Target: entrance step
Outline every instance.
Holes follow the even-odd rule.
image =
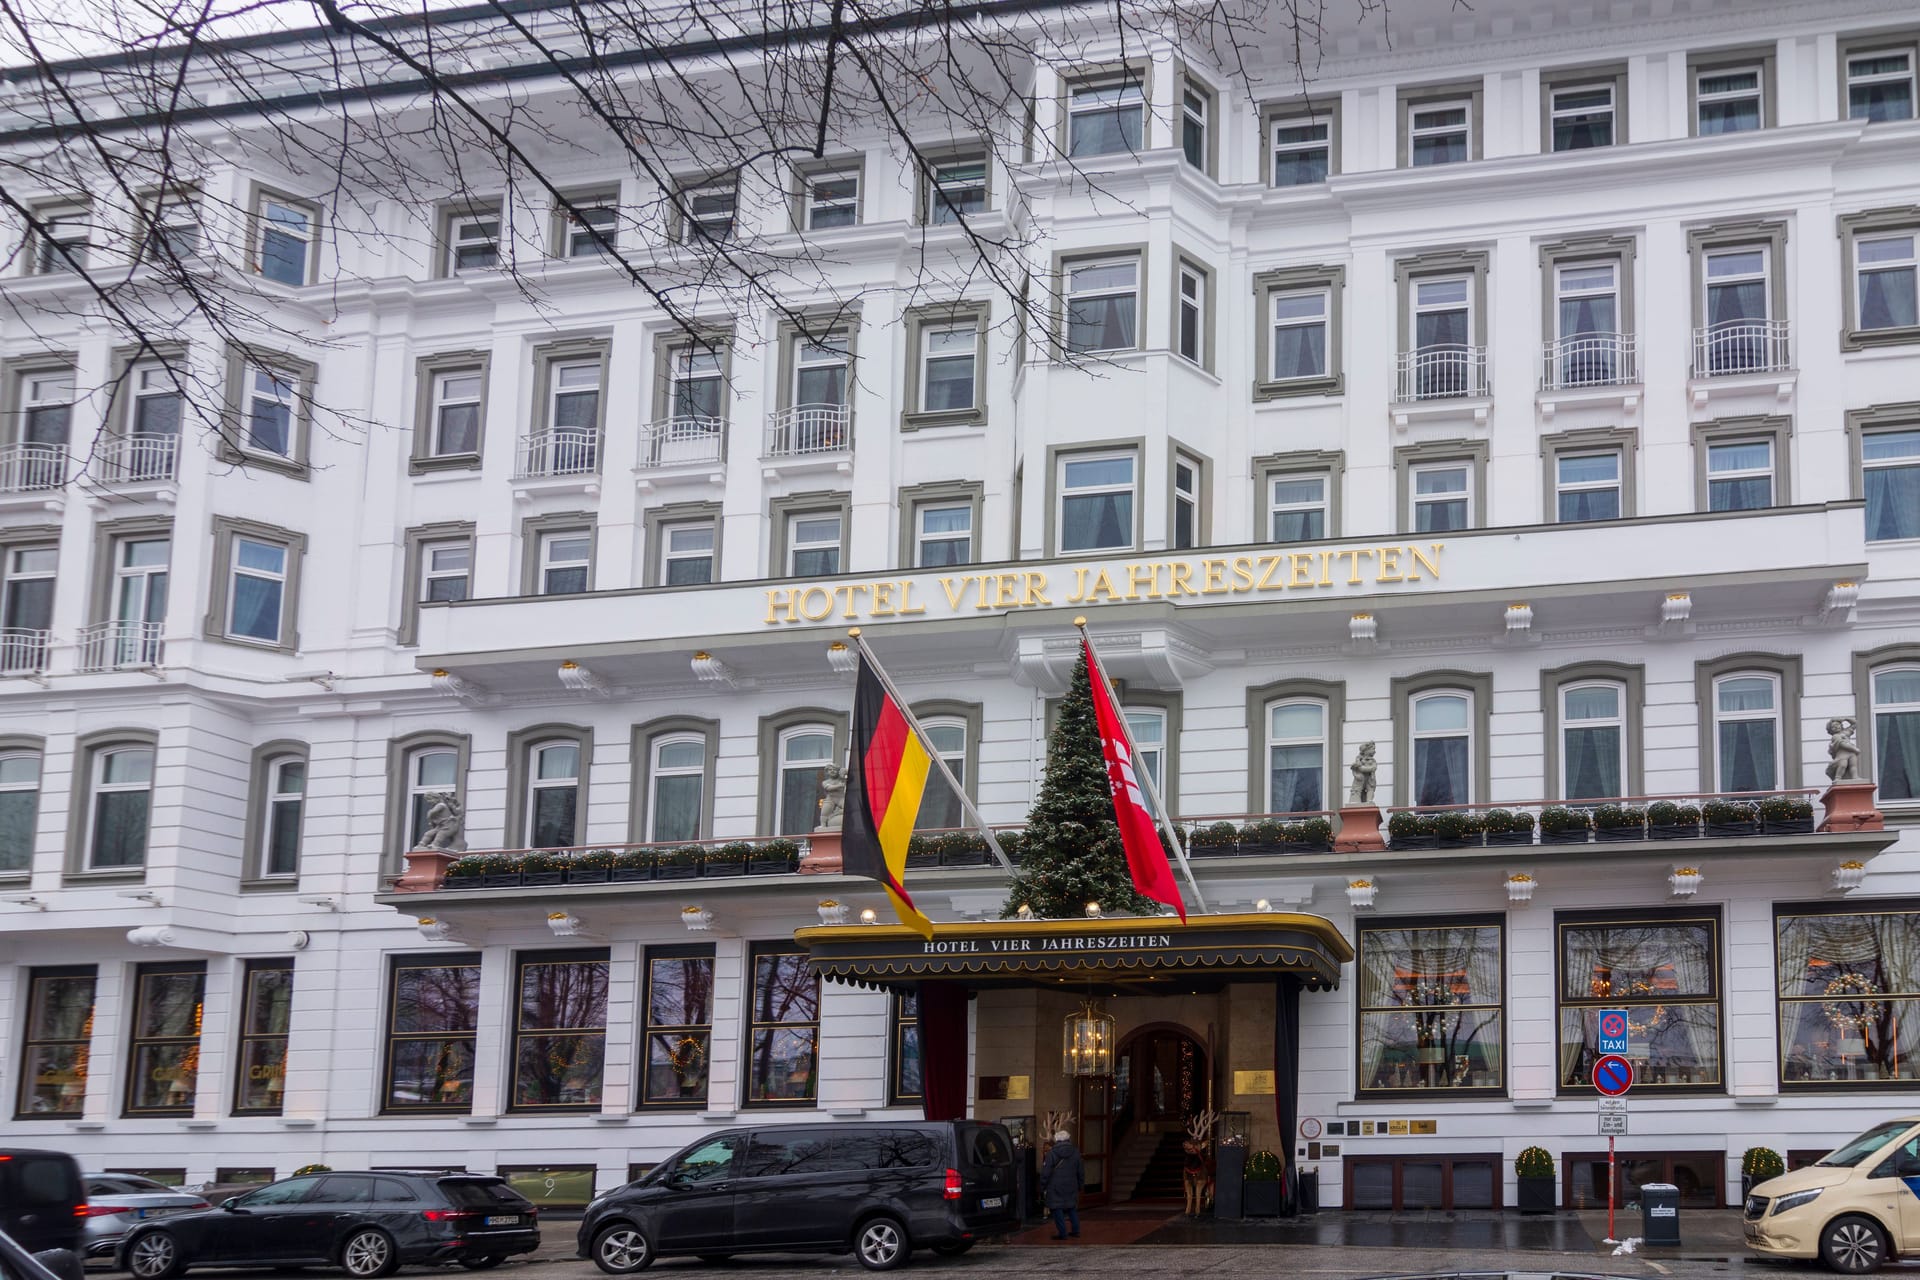
[[[1184,1134],[1178,1130],[1160,1135],[1159,1143],[1151,1147],[1149,1156],[1133,1184],[1129,1201],[1151,1201],[1182,1202],[1184,1198]]]

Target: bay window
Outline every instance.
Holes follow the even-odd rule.
[[[1616,119],[1614,89],[1611,84],[1555,86],[1549,89],[1549,112],[1551,131],[1551,151],[1558,152],[1610,146],[1615,142]]]
[[[923,199],[927,221],[933,225],[946,225],[958,223],[968,216],[986,211],[988,203],[988,164],[984,153],[973,152],[929,160],[932,175],[927,178]]]
[[[1332,169],[1332,120],[1329,115],[1278,116],[1270,121],[1271,179],[1274,188],[1319,184],[1325,181]]]
[[[1131,549],[1135,543],[1136,455],[1130,453],[1062,454],[1058,462],[1058,509],[1059,551],[1070,552]]]
[[[1695,134],[1705,136],[1758,130],[1763,126],[1765,115],[1763,69],[1757,66],[1697,70],[1694,74],[1695,106]]]
[[[1849,53],[1845,60],[1847,117],[1872,123],[1909,120],[1915,118],[1915,50],[1911,44],[1904,47],[1864,50]]]
[[[1146,110],[1144,89],[1139,79],[1129,74],[1120,78],[1076,85],[1070,89],[1068,108],[1068,155],[1073,158],[1139,151],[1143,145]]]
[[[1140,259],[1136,255],[1068,264],[1064,269],[1066,304],[1066,352],[1080,354],[1135,349],[1139,344],[1138,317]]]
[[[1569,914],[1558,918],[1560,984],[1558,1085],[1562,1094],[1591,1092],[1591,1070],[1598,1057],[1598,1020],[1601,1009],[1625,1009],[1629,1025],[1629,1058],[1635,1068],[1635,1090],[1720,1090],[1723,1086],[1717,913],[1692,915],[1596,916]]]
[[[1472,158],[1472,126],[1473,106],[1469,101],[1409,104],[1407,126],[1410,151],[1410,165],[1420,167],[1462,162]]]
[[[1451,921],[1444,924],[1362,925],[1357,936],[1359,978],[1358,1089],[1361,1096],[1416,1088],[1428,1097],[1434,1089],[1492,1094],[1504,1090],[1504,955],[1502,926],[1496,919],[1483,922]]]
[[[311,205],[262,192],[257,201],[254,220],[257,233],[255,264],[258,275],[297,288],[311,283],[318,211]]]

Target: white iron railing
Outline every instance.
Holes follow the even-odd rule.
[[[0,676],[26,676],[39,675],[45,672],[51,635],[49,630],[26,628],[0,628]]]
[[[1543,390],[1562,390],[1572,388],[1627,384],[1638,382],[1636,339],[1633,334],[1597,333],[1578,334],[1545,345],[1542,384]]]
[[[105,484],[124,484],[171,481],[176,479],[179,437],[171,434],[152,434],[99,441],[90,469],[94,479]]]
[[[600,428],[563,427],[524,435],[519,438],[514,479],[531,479],[596,473],[599,468]]]
[[[34,443],[18,443],[0,447],[0,493],[22,493],[62,488],[65,483],[68,459],[65,449],[59,446]]]
[[[766,431],[765,456],[779,458],[844,451],[851,447],[849,409],[846,405],[806,404],[778,411],[770,417]]]
[[[127,620],[115,620],[90,625],[81,629],[78,636],[79,668],[82,672],[98,672],[126,668],[145,668],[159,666],[164,659],[160,624]]]
[[[1781,372],[1790,369],[1789,324],[1785,321],[1763,320],[1744,320],[1719,323],[1694,330],[1693,377],[1705,377],[1753,373]]]
[[[1459,397],[1478,397],[1487,395],[1487,348],[1483,346],[1440,344],[1401,353],[1398,359],[1397,399],[1402,402]]]
[[[695,415],[670,418],[648,424],[642,430],[640,465],[650,467],[663,467],[684,464],[718,463],[724,460],[727,419]]]

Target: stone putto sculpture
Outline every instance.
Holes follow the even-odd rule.
[[[819,786],[821,794],[819,823],[815,829],[819,831],[837,831],[842,829],[844,817],[844,805],[846,785],[844,770],[838,764],[829,764],[823,769]]]
[[[1830,760],[1826,773],[1830,780],[1838,782],[1859,780],[1859,762],[1860,752],[1857,742],[1855,721],[1850,718],[1833,718],[1826,723],[1826,730],[1829,735],[1828,749]]]
[[[451,793],[435,793],[430,796],[425,827],[415,848],[448,852],[464,852],[467,846],[464,837],[464,811],[457,797]]]
[[[1350,803],[1357,805],[1369,805],[1375,802],[1377,764],[1375,759],[1376,743],[1369,741],[1361,745],[1357,756],[1349,767],[1352,775],[1352,784],[1350,792]]]

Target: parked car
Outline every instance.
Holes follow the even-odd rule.
[[[851,1252],[870,1271],[899,1267],[917,1247],[949,1255],[965,1252],[979,1239],[1017,1229],[1012,1141],[999,1124],[956,1121],[735,1128],[707,1137],[674,1154],[638,1180],[590,1202],[578,1231],[578,1253],[612,1276],[639,1272],[660,1257],[692,1254],[710,1261],[750,1252]]]
[[[208,1210],[212,1207],[207,1199],[134,1174],[89,1173],[85,1175],[86,1203],[83,1210],[83,1253],[88,1258],[113,1255],[130,1228],[141,1222],[173,1216],[184,1212]]]
[[[133,1226],[119,1246],[117,1262],[138,1280],[167,1280],[189,1266],[339,1266],[357,1280],[377,1280],[404,1264],[458,1264],[476,1271],[496,1266],[505,1258],[538,1248],[537,1209],[497,1176],[384,1170],[370,1173],[330,1173],[292,1177],[222,1201],[220,1207]]]
[[[86,1196],[78,1161],[65,1153],[41,1150],[0,1148],[0,1228],[28,1253],[56,1250],[81,1250]]]
[[[1813,1164],[1753,1186],[1743,1206],[1745,1242],[1751,1250],[1776,1257],[1822,1260],[1832,1270],[1856,1274],[1873,1271],[1896,1256],[1920,1254],[1920,1217],[1911,1209],[1920,1179],[1920,1115],[1879,1123]]]

